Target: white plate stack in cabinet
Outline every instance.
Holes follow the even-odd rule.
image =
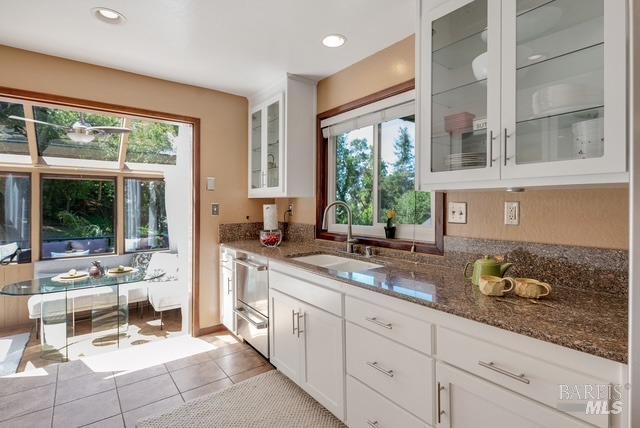
[[[416,43],[417,71],[416,75],[417,93],[419,184],[420,190],[444,190],[628,183],[627,150],[627,99],[626,2],[622,0],[557,0],[552,2],[515,0],[451,0],[434,7],[431,0],[418,0],[420,11]]]
[[[314,197],[315,172],[316,82],[298,76],[287,74],[283,80],[249,98],[248,196],[252,198],[283,197]]]

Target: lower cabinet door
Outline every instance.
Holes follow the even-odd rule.
[[[347,423],[350,428],[393,428],[397,427],[408,428],[428,428],[426,424],[360,382],[351,376],[347,376]]]
[[[232,270],[226,268],[222,265],[221,269],[222,273],[222,282],[221,286],[222,300],[222,323],[229,331],[236,332],[235,319],[233,310],[234,308],[234,289],[233,274]]]
[[[436,366],[436,427],[449,428],[476,428],[480,427],[503,428],[585,428],[589,425],[562,413],[472,375],[442,363],[438,362]]]
[[[271,289],[270,292],[270,362],[284,374],[297,383],[300,383],[300,370],[302,362],[302,355],[303,349],[301,345],[302,338],[297,330],[298,316],[301,312],[301,304],[297,300]]]
[[[343,319],[307,304],[302,305],[303,313],[300,322],[301,335],[304,339],[304,358],[301,385],[308,393],[340,419],[344,420],[344,373],[343,350]]]

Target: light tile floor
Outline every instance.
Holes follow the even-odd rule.
[[[11,377],[0,378],[0,427],[134,427],[136,422],[140,418],[163,412],[184,402],[225,388],[233,384],[273,369],[267,360],[246,344],[240,343],[225,331],[197,338],[182,336],[111,352],[70,362],[32,369]]]

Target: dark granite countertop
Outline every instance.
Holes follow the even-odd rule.
[[[537,304],[513,294],[500,298],[486,296],[462,276],[462,265],[459,270],[441,266],[422,264],[384,257],[363,258],[335,252],[335,247],[324,245],[318,241],[286,242],[277,248],[264,248],[258,240],[228,242],[223,246],[286,262],[308,271],[358,287],[385,294],[465,318],[618,362],[627,363],[627,299],[604,293],[592,292],[554,285],[552,294]],[[320,252],[361,259],[385,266],[360,273],[340,272],[295,261],[291,257],[316,253]]]

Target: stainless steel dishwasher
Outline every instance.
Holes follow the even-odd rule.
[[[269,359],[269,298],[268,275],[268,263],[266,259],[240,252],[236,252],[233,264],[235,275],[236,295],[234,309],[234,315],[236,319],[236,334],[250,344],[265,357]]]

